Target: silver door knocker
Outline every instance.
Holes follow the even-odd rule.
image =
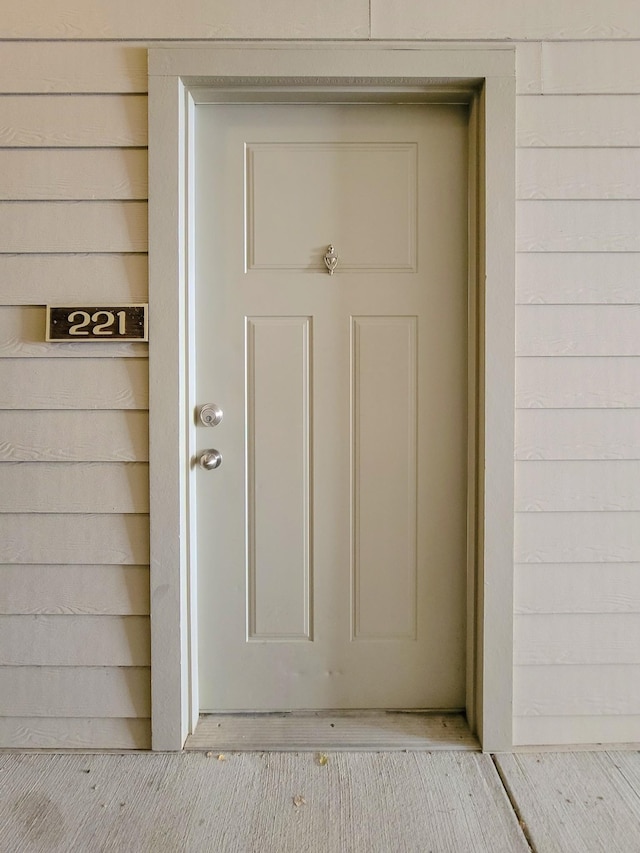
[[[329,275],[333,275],[334,271],[336,268],[338,261],[338,256],[334,249],[333,245],[329,245],[327,251],[324,256],[324,262],[327,268]]]

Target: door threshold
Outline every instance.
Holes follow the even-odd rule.
[[[264,713],[222,713],[201,715],[195,732],[187,738],[184,749],[188,751],[332,751],[434,751],[439,750],[480,751],[479,740],[470,732],[464,713],[435,713],[412,711],[377,711],[307,711]]]

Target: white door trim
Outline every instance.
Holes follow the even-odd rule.
[[[198,715],[195,640],[195,583],[192,575],[190,532],[192,494],[190,444],[193,420],[190,366],[192,277],[190,243],[191,125],[195,103],[221,101],[406,100],[470,102],[472,134],[470,165],[470,327],[476,334],[470,345],[470,446],[468,715],[486,751],[511,749],[512,743],[513,597],[513,506],[515,179],[515,80],[513,48],[466,45],[351,43],[236,43],[193,47],[166,47],[149,50],[150,439],[152,697],[152,742],[154,750],[180,750]]]

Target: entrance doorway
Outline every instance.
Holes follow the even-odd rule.
[[[467,517],[468,106],[424,104],[198,104],[195,110],[195,404],[219,406],[224,415],[216,426],[207,425],[207,409],[196,427],[196,456],[206,464],[221,463],[195,472],[197,565],[199,702],[201,712],[376,708],[460,709],[465,705]]]
[[[202,480],[226,469],[228,450],[218,471],[203,472],[197,467],[201,451],[219,444],[195,424],[194,406],[217,400],[196,398],[194,373],[196,328],[194,254],[194,129],[197,108],[205,104],[284,104],[441,103],[466,105],[470,112],[468,185],[469,235],[467,276],[469,282],[467,586],[466,715],[487,751],[508,750],[512,744],[513,656],[513,473],[514,393],[515,83],[513,46],[415,44],[376,45],[362,42],[264,44],[236,42],[222,45],[165,45],[149,50],[150,312],[150,535],[152,675],[151,681],[152,741],[154,750],[180,750],[198,718],[198,600],[196,569],[196,497]],[[332,241],[342,262],[347,257],[334,236],[317,238],[316,263]],[[354,318],[372,315],[369,310],[352,309]],[[403,316],[394,308],[381,316]],[[318,578],[317,560],[311,568]]]

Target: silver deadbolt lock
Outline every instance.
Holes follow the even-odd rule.
[[[213,470],[219,467],[222,463],[222,455],[217,449],[210,449],[202,453],[199,458],[199,466],[205,470]]]
[[[205,404],[199,408],[199,413],[198,413],[200,421],[204,426],[212,427],[217,425],[223,420],[223,412],[221,408],[215,404]]]

